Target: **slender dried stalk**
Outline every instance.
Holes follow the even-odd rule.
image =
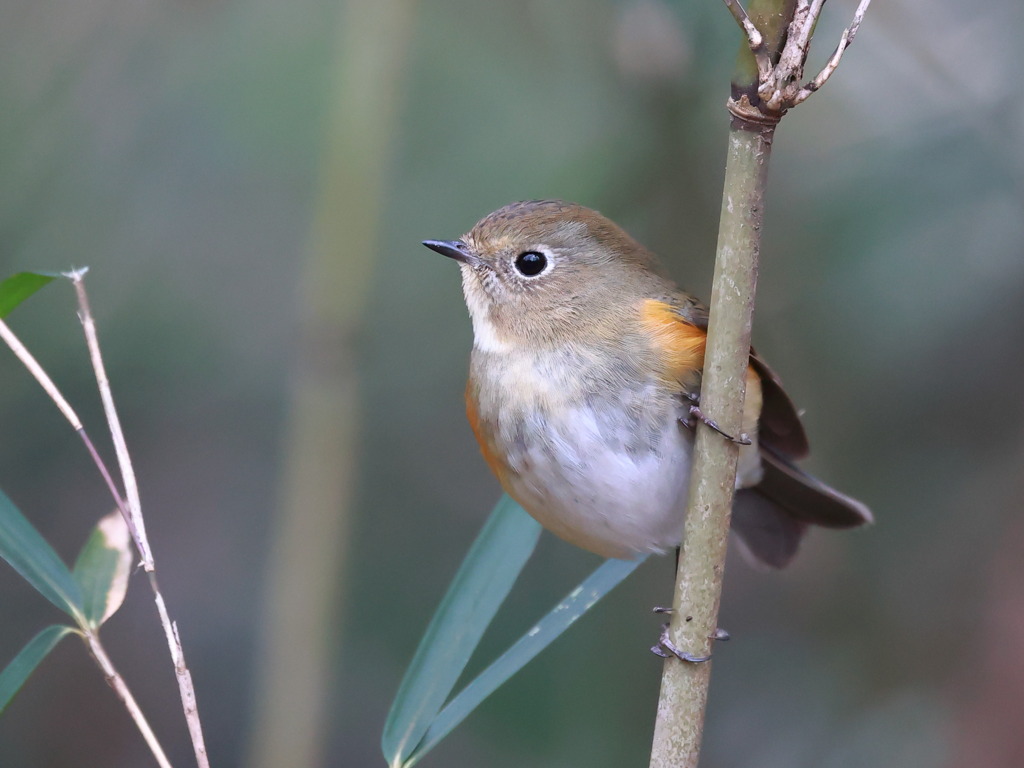
[[[87,345],[118,460],[126,493],[128,510],[135,543],[141,558],[143,568],[148,572],[153,571],[155,567],[146,534],[137,484],[131,461],[113,399],[109,382],[100,352],[95,324],[84,287],[85,268],[64,274],[74,284],[79,305],[79,317],[84,329]]]
[[[745,92],[746,99],[735,94],[737,84],[734,80],[734,96],[736,103],[730,106],[732,112],[749,121],[777,123],[785,112],[805,100],[824,85],[836,70],[845,52],[853,41],[872,0],[861,0],[850,25],[845,29],[835,50],[827,63],[815,77],[803,85],[804,70],[813,34],[825,0],[751,0],[749,12],[743,9],[738,0],[723,0],[748,39],[744,52],[756,69],[756,77],[752,78],[746,73],[739,83],[740,92]],[[765,62],[778,61],[773,67]],[[785,25],[778,23],[784,19]]]
[[[90,631],[83,631],[82,636],[91,654],[101,669],[108,683],[115,693],[122,701],[154,756],[160,768],[172,768],[171,764],[163,750],[139,706],[123,678],[113,665],[101,643],[98,635]]]
[[[65,417],[76,431],[82,431],[82,423],[74,410],[63,396],[50,377],[4,321],[0,318],[0,336],[51,398]]]
[[[16,355],[55,403],[61,412],[80,436],[112,495],[136,543],[140,540],[132,515],[114,482],[109,471],[88,435],[77,414],[67,401],[46,372],[4,321],[0,318],[0,336]]]
[[[739,0],[724,0],[729,10],[746,35],[749,49],[755,60],[758,72],[758,80],[764,82],[771,76],[772,66],[768,49],[764,37],[751,20]]]
[[[130,528],[131,520],[110,475],[85,431],[77,414],[39,363],[4,321],[0,318],[0,336],[51,398],[65,417],[82,438],[105,479]],[[120,698],[161,768],[172,768],[169,760],[127,685],[107,655],[97,635],[90,630],[84,629],[79,632],[115,694]]]
[[[147,574],[170,651],[185,715],[199,768],[209,768],[192,679],[186,664],[177,628],[170,618],[156,580],[155,565],[145,530],[137,484],[100,351],[95,326],[84,285],[85,268],[65,274],[74,284],[79,304],[79,316],[84,328],[88,348],[120,465],[123,483],[128,492],[127,503],[117,488],[107,467],[85,430],[77,414],[46,372],[4,321],[0,318],[0,336],[39,383],[82,439],[126,522]],[[132,698],[123,696],[119,687],[110,682],[125,703],[137,724],[145,722],[130,708],[137,707]],[[110,664],[97,641],[95,650],[90,640],[90,648],[105,672]],[[148,742],[152,737],[148,724],[140,728]],[[162,751],[156,758],[161,761]]]
[[[122,480],[126,491],[131,530],[151,587],[172,660],[188,729],[199,768],[209,768],[209,764],[191,676],[186,664],[176,624],[170,618],[156,579],[155,564],[146,535],[138,486],[100,351],[97,332],[84,284],[85,270],[76,270],[66,274],[75,287],[79,308],[79,316],[82,323],[91,360],[121,471]]]
[[[824,85],[837,68],[845,52],[852,43],[867,11],[871,0],[861,0],[850,25],[845,29],[833,54],[827,63],[815,78],[804,86],[794,98],[794,105],[799,104]]]

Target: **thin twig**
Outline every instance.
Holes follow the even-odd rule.
[[[0,336],[29,371],[51,398],[76,431],[82,430],[82,424],[76,413],[41,366],[4,321],[0,318]]]
[[[75,287],[79,305],[79,313],[105,412],[117,454],[131,518],[135,523],[138,536],[136,540],[143,566],[147,573],[171,655],[186,720],[199,768],[210,768],[197,708],[195,692],[190,673],[185,662],[183,650],[176,626],[170,618],[155,576],[155,566],[145,532],[137,483],[123,433],[113,400],[112,394],[100,351],[96,329],[84,285],[84,270],[75,270],[66,274]]]
[[[751,110],[748,106],[741,109],[742,116],[757,122],[758,112],[766,117],[774,116],[772,123],[789,109],[802,102],[823,86],[835,71],[855,36],[870,4],[870,0],[861,0],[850,26],[845,29],[833,54],[818,75],[801,87],[812,36],[826,0],[797,0],[785,37],[785,42],[775,66],[764,66],[763,61],[769,61],[769,54],[765,46],[763,35],[751,36],[748,27],[755,27],[737,0],[724,0],[732,15],[747,33],[749,48],[757,61],[758,77],[757,93],[761,102],[757,110]],[[731,103],[730,109],[737,114]]]
[[[171,764],[163,750],[139,706],[124,680],[113,665],[100,642],[98,635],[90,631],[83,631],[83,637],[90,652],[103,672],[108,684],[122,701],[161,768],[172,768]]]
[[[190,672],[185,662],[184,653],[176,623],[170,620],[164,601],[156,583],[156,573],[151,571],[148,575],[151,582],[162,624],[171,627],[171,634],[167,637],[169,649],[174,665],[184,712],[191,739],[195,750],[198,764],[207,768],[209,766],[201,724],[199,717],[194,687]]]
[[[85,430],[77,414],[46,372],[4,321],[0,318],[0,336],[39,383],[82,439],[125,520],[147,572],[174,666],[185,716],[199,768],[210,768],[197,708],[194,688],[176,626],[171,620],[156,580],[155,565],[145,532],[137,484],[100,352],[95,325],[90,309],[83,279],[88,269],[78,269],[65,274],[74,284],[79,304],[79,312],[104,407],[117,453],[123,481],[128,493],[128,503],[122,497],[108,469]],[[107,675],[108,681],[122,699],[163,768],[171,768],[135,701],[100,646],[96,637],[87,633],[85,637],[94,656]]]
[[[770,77],[772,69],[771,61],[765,46],[763,36],[751,20],[739,0],[724,0],[726,6],[745,34],[759,73],[759,81],[764,82]]]
[[[133,540],[138,539],[138,533],[134,530],[132,517],[128,511],[126,503],[122,497],[105,463],[83,427],[77,431],[104,480],[129,528]]]
[[[93,444],[79,418],[50,377],[4,321],[0,318],[0,335],[53,401],[83,441],[114,499],[138,547],[140,538],[125,502],[116,486],[106,465]]]
[[[825,0],[798,0],[786,34],[785,43],[776,66],[769,81],[760,83],[759,94],[765,103],[765,108],[774,112],[784,112],[792,106],[792,100],[800,85],[812,34]]]
[[[794,98],[794,105],[802,102],[813,93],[822,87],[836,70],[847,48],[851,45],[872,0],[861,0],[851,23],[844,31],[835,51],[827,63],[814,79],[805,85]]]
[[[785,67],[784,71],[790,83],[797,84],[801,78],[810,46],[812,36],[825,1],[826,0],[799,0],[794,18],[789,28],[786,45],[780,58],[780,65]]]
[[[155,566],[146,534],[138,488],[124,436],[113,400],[111,389],[99,349],[97,334],[84,286],[85,270],[80,269],[65,273],[75,287],[79,305],[79,317],[83,327],[89,352],[120,468],[130,515],[137,536],[136,541],[143,567],[148,572],[153,571]]]

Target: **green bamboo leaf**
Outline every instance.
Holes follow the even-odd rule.
[[[84,622],[84,612],[81,593],[77,583],[61,559],[4,493],[0,490],[0,556],[5,560],[38,591],[55,605],[80,623]]]
[[[534,549],[540,534],[540,526],[506,495],[497,505],[466,556],[433,618],[408,669],[388,715],[382,738],[382,750],[390,765],[400,767],[421,740],[450,693],[491,621]]]
[[[13,275],[0,282],[0,319],[6,317],[23,301],[59,276],[55,273],[37,272],[21,272]]]
[[[39,632],[0,673],[0,713],[2,713],[38,665],[60,641],[64,636],[77,632],[74,628],[63,625],[53,625]]]
[[[632,560],[608,559],[503,654],[468,684],[438,715],[430,725],[423,739],[402,765],[406,768],[412,766],[436,745],[492,693],[530,661],[648,558],[644,555]]]
[[[122,604],[126,593],[132,562],[132,550],[128,528],[120,512],[116,510],[100,520],[79,554],[74,567],[73,575],[82,593],[85,616],[91,627],[96,628],[103,624]]]

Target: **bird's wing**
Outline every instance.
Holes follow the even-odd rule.
[[[750,364],[761,380],[763,402],[759,422],[759,438],[762,445],[790,460],[798,460],[808,455],[809,449],[807,437],[795,406],[785,391],[779,378],[763,359],[751,347]],[[706,334],[708,322],[708,310],[706,306],[688,294],[677,294],[672,302],[680,321],[701,330]]]
[[[808,442],[797,412],[776,375],[755,351],[751,350],[748,372],[753,371],[761,385],[763,403],[758,424],[759,451],[763,475],[758,485],[737,491],[732,518],[732,528],[738,535],[747,553],[757,563],[777,568],[785,566],[795,554],[808,523],[837,528],[855,527],[872,521],[870,510],[863,504],[839,492],[796,467],[794,461],[808,454]],[[699,369],[702,370],[708,315],[706,307],[686,294],[680,294],[669,300],[680,328],[675,331],[676,346],[696,347],[695,333],[701,334]],[[649,307],[644,316],[655,316]]]

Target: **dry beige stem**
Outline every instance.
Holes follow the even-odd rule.
[[[196,703],[196,698],[191,676],[184,659],[184,654],[176,626],[170,618],[156,579],[155,564],[146,535],[137,483],[100,351],[97,332],[84,285],[85,270],[75,270],[66,274],[75,287],[79,305],[79,314],[115,448],[127,497],[127,502],[132,532],[151,586],[173,663],[186,720],[199,768],[210,768]]]
[[[0,318],[0,336],[51,398],[65,417],[76,431],[82,430],[82,423],[74,410],[60,392],[52,380],[34,357],[21,342],[6,323]]]
[[[746,35],[750,49],[754,57],[757,66],[760,82],[766,82],[771,77],[772,67],[769,55],[765,45],[763,36],[751,20],[739,0],[724,0],[729,10]]]
[[[171,764],[163,750],[138,704],[124,680],[116,669],[107,655],[97,635],[91,632],[85,632],[83,637],[90,652],[102,670],[106,680],[117,696],[121,699],[154,756],[160,768],[172,768]]]
[[[777,121],[787,110],[802,102],[823,86],[836,70],[845,52],[853,41],[872,0],[861,0],[850,25],[845,29],[835,50],[823,69],[811,80],[802,86],[804,70],[812,36],[824,4],[825,0],[798,0],[786,36],[786,41],[777,64],[772,68],[763,37],[737,0],[724,0],[731,14],[743,30],[758,70],[757,94],[762,102],[755,109],[763,114],[760,119],[751,117],[749,108],[734,103],[729,106],[735,115],[759,122],[766,118]]]

